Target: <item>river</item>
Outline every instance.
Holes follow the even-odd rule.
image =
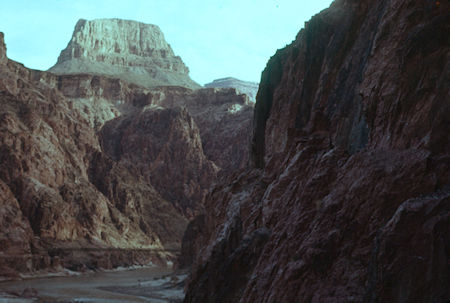
[[[187,276],[183,274],[175,274],[171,268],[151,267],[139,269],[116,271],[88,273],[75,276],[38,278],[28,279],[18,281],[0,282],[0,303],[26,303],[30,302],[40,303],[49,302],[71,303],[96,302],[103,303],[136,302],[166,303],[181,302],[184,296],[183,289],[183,281]]]

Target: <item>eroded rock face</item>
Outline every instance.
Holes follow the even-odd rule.
[[[255,109],[251,167],[232,176],[213,189],[205,200],[205,225],[197,239],[204,243],[198,254],[185,302],[445,302],[450,299],[450,293],[447,286],[450,282],[449,258],[450,184],[449,122],[448,59],[449,3],[397,1],[335,1],[330,8],[312,18],[290,46],[277,52],[270,60],[263,74]]]
[[[251,101],[255,102],[259,86],[259,83],[240,80],[232,77],[217,79],[210,83],[205,84],[204,86],[210,88],[235,88],[242,93],[248,95]]]
[[[170,46],[165,40],[164,36],[158,26],[134,21],[117,19],[98,19],[90,21],[82,19],[76,23],[73,35],[66,49],[62,51],[56,64],[49,71],[58,74],[88,74],[107,75],[117,77],[131,83],[147,87],[152,87],[162,85],[175,85],[196,88],[200,87],[188,77],[189,70],[182,61],[180,57],[176,56]]]

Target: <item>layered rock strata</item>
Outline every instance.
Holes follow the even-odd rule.
[[[188,228],[195,245],[185,245],[188,252],[197,251],[196,262],[184,302],[447,302],[450,298],[449,239],[450,217],[450,144],[448,139],[450,120],[449,83],[449,3],[436,1],[412,2],[403,0],[383,1],[351,1],[339,0],[310,20],[291,45],[277,52],[270,60],[263,74],[256,102],[250,167],[234,175],[211,191],[205,201],[205,217],[197,222],[202,228]]]
[[[61,53],[57,62],[49,71],[58,74],[89,74],[113,76],[134,84],[146,87],[152,87],[162,85],[173,85],[194,88],[200,88],[198,84],[191,80],[188,74],[189,70],[179,57],[175,55],[171,47],[166,41],[162,32],[158,26],[134,21],[118,19],[98,19],[89,21],[82,19],[76,23],[73,35],[67,47]]]

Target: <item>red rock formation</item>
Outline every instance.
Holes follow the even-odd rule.
[[[186,302],[447,302],[450,298],[450,270],[448,261],[450,248],[450,142],[448,138],[450,121],[448,43],[449,3],[394,1],[354,1],[340,0],[308,22],[291,45],[277,52],[270,60],[263,74],[255,109],[251,167],[231,177],[213,189],[206,199],[205,225],[199,238],[204,240],[187,291]]]

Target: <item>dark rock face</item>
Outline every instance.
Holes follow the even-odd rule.
[[[251,167],[230,177],[212,190],[205,200],[205,226],[198,238],[203,245],[199,252],[184,302],[446,302],[450,299],[449,238],[450,216],[450,147],[448,139],[450,120],[448,56],[449,6],[448,2],[368,1],[342,1],[334,1],[331,7],[311,19],[292,44],[273,56],[263,74],[255,109]]]
[[[259,88],[259,83],[254,82],[244,81],[231,77],[226,77],[228,78],[217,79],[210,83],[203,85],[208,88],[236,88],[240,92],[246,94],[250,100],[254,102]]]
[[[201,246],[204,241],[200,236],[202,235],[205,227],[205,216],[206,215],[202,214],[197,216],[192,220],[189,223],[183,235],[181,253],[178,259],[176,264],[178,268],[186,268],[193,265],[196,252],[200,250]]]
[[[129,20],[113,19],[100,19],[89,21],[82,19],[76,23],[73,35],[66,49],[62,51],[57,63],[49,71],[58,74],[84,74],[107,75],[146,87],[153,87],[161,85],[174,85],[192,88],[199,88],[200,86],[188,77],[189,70],[179,57],[175,55],[170,45],[166,42],[163,34],[158,26]]]

